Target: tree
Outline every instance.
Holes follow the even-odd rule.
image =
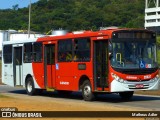
[[[40,0],[36,3],[32,4],[31,21],[31,30],[34,30],[40,32],[44,32],[44,33],[50,30],[51,29],[57,29],[61,28],[73,31],[74,30],[98,30],[100,26],[101,27],[115,26],[120,27],[129,27],[136,28],[134,27],[142,28],[144,25],[144,17],[145,1],[143,0]],[[4,10],[0,10],[0,28],[3,29],[10,29],[8,28],[17,29],[25,29],[27,24],[28,24],[28,8],[18,8],[18,5],[14,5],[12,9]]]
[[[18,10],[19,6],[18,4],[14,5],[12,7],[13,10]]]

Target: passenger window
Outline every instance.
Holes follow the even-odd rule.
[[[86,61],[90,61],[90,39],[88,38],[77,38],[79,39],[75,39],[74,42],[74,58],[73,56],[74,61],[80,61],[81,62]]]
[[[42,43],[34,43],[33,46],[33,61],[36,62],[42,62]]]
[[[72,40],[70,39],[66,40],[62,40],[58,41],[58,61],[61,62],[68,62],[72,61]]]
[[[12,63],[12,45],[4,45],[3,49],[3,53],[4,63]]]
[[[29,63],[33,61],[32,48],[32,43],[27,43],[25,44],[24,45],[24,63]]]

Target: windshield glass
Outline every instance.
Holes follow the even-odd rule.
[[[150,40],[142,40],[140,41],[136,40],[132,41],[126,40],[120,41],[122,40],[118,40],[114,41],[113,39],[112,46],[112,50],[111,65],[116,68],[126,68],[130,69],[139,68],[153,68],[157,67],[156,58],[156,43]]]

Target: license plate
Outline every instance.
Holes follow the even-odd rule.
[[[144,88],[144,85],[142,84],[138,84],[137,83],[136,88]]]

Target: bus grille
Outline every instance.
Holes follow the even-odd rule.
[[[129,89],[148,89],[149,87],[149,85],[147,84],[142,85],[145,87],[141,88],[136,88],[136,86],[134,85],[128,85]]]
[[[146,82],[151,80],[149,79],[147,80],[125,80],[128,82]]]

